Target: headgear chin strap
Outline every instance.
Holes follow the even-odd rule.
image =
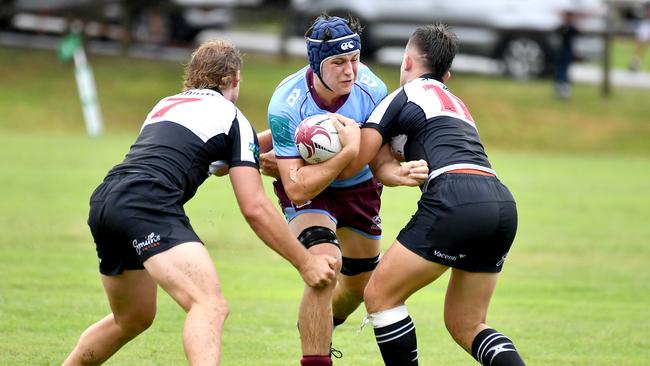
[[[346,20],[339,17],[324,17],[320,16],[316,21],[312,27],[311,32],[306,39],[309,63],[311,68],[326,88],[332,90],[324,81],[322,77],[322,65],[328,59],[335,56],[344,55],[356,52],[361,49],[360,35],[352,31]]]

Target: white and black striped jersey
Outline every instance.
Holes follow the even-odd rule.
[[[382,136],[385,143],[391,143],[394,151],[402,155],[407,161],[423,159],[428,163],[431,178],[448,170],[469,168],[483,170],[494,174],[481,142],[473,119],[468,109],[463,102],[449,91],[445,84],[435,79],[430,75],[424,75],[409,82],[386,97],[373,112],[362,128],[375,128]]]
[[[184,192],[181,204],[193,197],[197,189],[214,171],[219,164],[227,164],[231,167],[240,166],[250,166],[259,169],[259,146],[255,131],[249,122],[234,104],[215,91],[206,89],[187,91],[161,99],[148,115],[135,142],[131,147],[123,162],[115,166],[107,175],[123,172],[140,172],[149,174]]]

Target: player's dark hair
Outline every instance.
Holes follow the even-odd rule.
[[[346,16],[339,17],[347,22],[347,24],[351,31],[360,35],[362,34],[363,28],[359,20],[355,17],[348,13]],[[307,29],[305,33],[305,37],[311,37],[314,30],[314,26],[318,23],[319,20],[331,20],[334,16],[330,15],[325,12],[323,12],[313,21],[311,26]],[[327,40],[331,39],[331,34],[328,33],[327,31],[322,40]]]
[[[450,70],[452,63],[458,50],[459,44],[457,36],[446,25],[439,23],[418,27],[409,39],[409,44],[415,46],[421,52],[421,56],[424,60],[426,66],[430,68],[436,79],[441,80],[446,73]]]

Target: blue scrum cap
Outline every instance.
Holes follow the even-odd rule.
[[[352,53],[361,50],[361,43],[359,34],[352,31],[348,24],[347,20],[335,16],[327,17],[320,16],[315,22],[311,28],[311,33],[306,37],[308,58],[310,66],[314,73],[321,78],[321,65],[330,57]]]

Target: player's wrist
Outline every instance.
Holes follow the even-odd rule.
[[[352,161],[357,156],[359,151],[359,147],[358,144],[349,144],[344,146],[339,154],[347,162],[346,164]]]
[[[300,246],[300,250],[297,250],[296,257],[292,263],[293,266],[298,270],[301,275],[307,271],[309,264],[313,259],[313,255],[306,250],[302,245],[303,244],[298,243]]]

